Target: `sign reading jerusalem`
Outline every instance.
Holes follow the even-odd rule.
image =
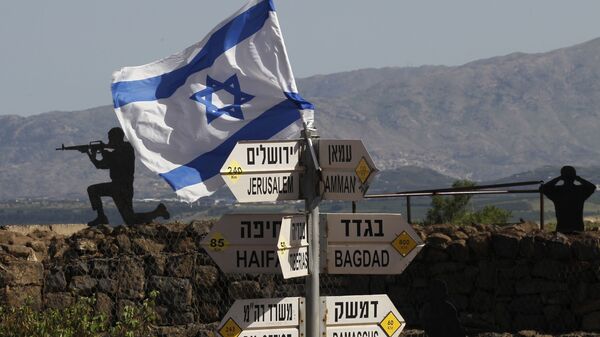
[[[321,190],[323,194],[323,199],[328,200],[360,200],[366,192],[377,170],[370,156],[364,146],[361,140],[329,140],[323,139],[319,141],[319,163],[323,171],[322,175]]]
[[[327,273],[332,274],[400,274],[416,256],[424,245],[421,238],[403,218],[400,214],[352,213],[331,213],[326,215],[327,231]]]
[[[266,140],[264,141],[241,141],[237,143],[222,167],[220,173],[225,182],[236,198],[238,202],[262,202],[282,200],[299,200],[300,173],[303,169],[300,164],[300,156],[302,145],[302,140]]]

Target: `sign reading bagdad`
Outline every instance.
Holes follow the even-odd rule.
[[[236,198],[238,202],[253,202],[287,200],[296,200],[300,198],[299,191],[300,173],[303,169],[300,164],[300,156],[302,144],[302,140],[282,141],[246,141],[238,142],[220,170],[221,175]]]
[[[398,214],[356,213],[332,213],[326,214],[327,232],[327,272],[331,274],[400,274],[414,258],[422,248],[424,244],[420,237],[406,221]]]
[[[319,163],[323,169],[321,187],[324,200],[360,200],[366,192],[377,170],[370,156],[364,146],[361,140],[333,140],[321,139],[319,142]]]

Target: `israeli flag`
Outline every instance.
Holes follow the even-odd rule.
[[[248,4],[218,26],[203,40],[180,53],[146,65],[121,69],[113,74],[112,93],[115,111],[125,134],[146,166],[163,177],[183,200],[192,201],[211,194],[224,183],[218,172],[237,141],[292,138],[299,137],[304,123],[313,124],[313,106],[301,98],[296,87],[273,3],[269,0],[251,0]]]

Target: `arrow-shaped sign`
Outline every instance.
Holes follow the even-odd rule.
[[[321,314],[325,316],[319,321],[327,337],[354,336],[365,336],[398,337],[406,324],[404,320],[387,295],[362,295],[360,296],[324,296],[320,297]],[[221,337],[244,337],[267,336],[301,337],[305,335],[305,301],[303,297],[288,297],[282,298],[235,300],[235,302],[221,321],[217,330]]]
[[[400,274],[415,257],[424,245],[420,237],[408,223],[398,214],[356,213],[331,213],[326,215],[327,231],[327,273],[332,274]]]
[[[322,331],[326,331],[326,337],[353,336],[370,336],[393,337],[399,336],[406,324],[403,318],[397,310],[387,295],[364,295],[362,296],[331,296],[321,297],[321,313],[325,315],[322,321]]]
[[[277,248],[282,218],[288,214],[226,214],[221,217],[201,243],[207,252],[224,273],[280,273],[279,259],[277,255]]]
[[[217,330],[220,336],[225,337],[277,336],[294,337],[304,336],[304,298],[296,297],[289,297],[285,298],[256,299],[242,300],[236,300],[225,316],[222,320]]]
[[[374,163],[361,140],[329,140],[321,139],[319,142],[319,163],[323,169],[321,186],[322,196],[324,200],[358,200],[362,199],[368,188],[377,170]]]
[[[309,271],[309,266],[308,261],[309,257],[307,235],[306,215],[295,215],[293,216],[287,216],[283,217],[277,246],[280,265],[283,276],[285,279],[304,276],[308,275]]]
[[[300,164],[300,156],[303,140],[267,140],[265,141],[242,141],[238,142],[228,157],[220,172],[226,183],[236,198],[238,202],[258,202],[284,200],[299,200],[300,173],[303,169]]]

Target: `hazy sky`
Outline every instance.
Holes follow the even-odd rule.
[[[275,0],[291,63],[297,78],[369,67],[400,66],[416,66],[426,64],[459,65],[473,60],[517,52],[542,52],[583,42],[600,36],[600,1],[527,0]],[[0,88],[1,114],[29,115],[54,110],[75,110],[110,104],[110,84],[112,72],[124,66],[144,64],[179,51],[202,38],[219,22],[241,7],[245,0],[99,0],[1,0],[0,5]]]

